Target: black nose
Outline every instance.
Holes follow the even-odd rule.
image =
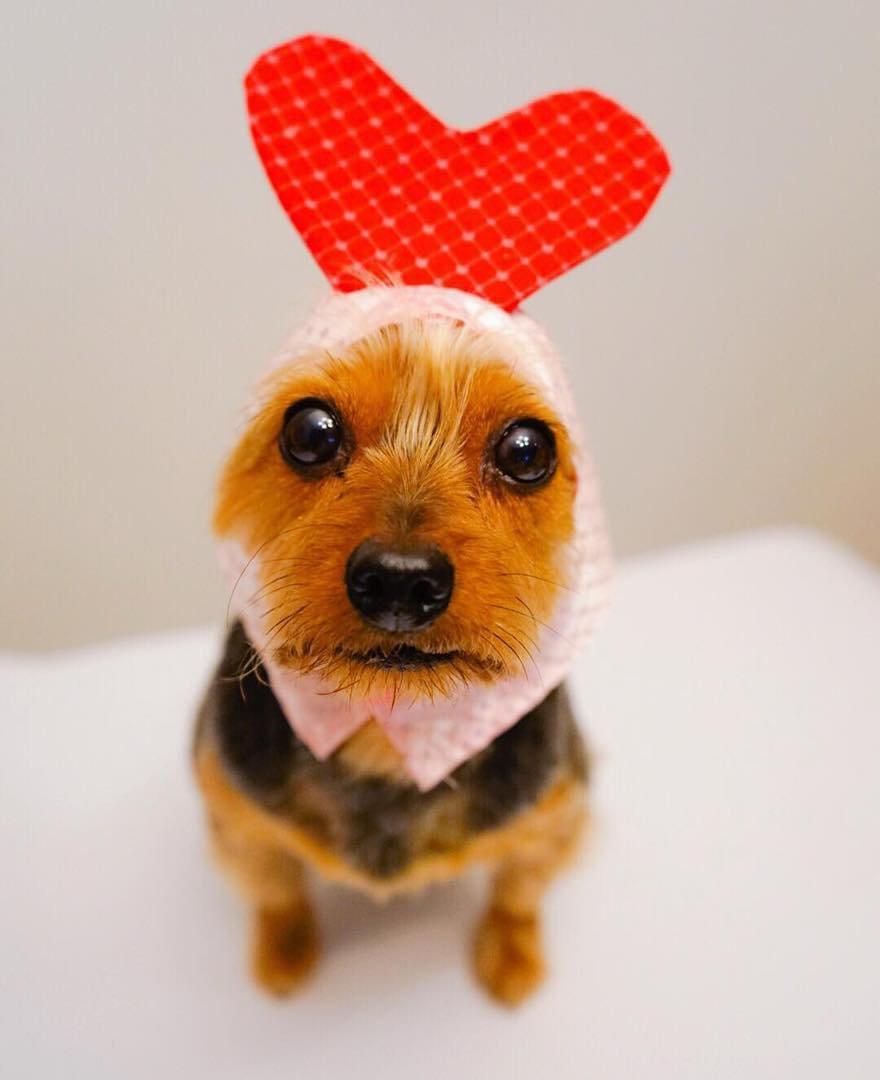
[[[347,563],[345,577],[348,595],[353,606],[368,622],[386,631],[411,631],[425,628],[448,608],[453,589],[454,569],[448,558],[437,547],[425,546],[397,549],[373,540],[365,540],[353,551]]]

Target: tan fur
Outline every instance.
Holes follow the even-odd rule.
[[[207,803],[216,845],[221,845],[221,861],[229,868],[228,860],[235,864],[235,879],[246,882],[246,890],[253,888],[255,881],[264,880],[285,890],[288,868],[282,854],[311,864],[327,878],[356,888],[380,901],[398,893],[417,891],[430,884],[452,878],[477,863],[497,863],[516,854],[518,862],[531,853],[538,860],[551,833],[554,837],[561,830],[571,835],[575,816],[583,817],[584,790],[582,782],[566,775],[534,806],[500,829],[479,833],[455,851],[426,854],[414,861],[400,876],[382,882],[355,868],[305,830],[262,809],[229,781],[214,750],[206,747],[196,758],[196,775]],[[240,860],[244,858],[246,869],[241,872]],[[261,900],[255,891],[250,893],[252,899]]]
[[[515,1004],[539,983],[544,971],[537,911],[545,887],[569,859],[578,842],[585,817],[584,784],[571,776],[563,776],[539,801],[503,827],[474,836],[454,850],[422,855],[396,878],[380,882],[359,871],[304,830],[263,810],[230,782],[214,750],[205,746],[196,758],[196,774],[208,811],[215,855],[219,864],[255,908],[251,966],[256,980],[272,994],[292,991],[312,968],[319,948],[314,919],[305,891],[303,866],[308,864],[330,880],[351,886],[379,900],[459,876],[477,863],[496,867],[491,903],[475,939],[474,955],[476,974],[491,994],[506,1004]]]
[[[278,996],[285,996],[295,989],[312,971],[319,956],[319,941],[314,916],[308,902],[294,903],[286,908],[256,908],[253,917],[251,968],[255,981],[267,991]]]
[[[350,770],[354,776],[379,776],[400,782],[408,782],[409,777],[405,769],[402,757],[390,741],[383,728],[374,721],[370,721],[358,730],[337,752],[337,759]]]
[[[572,506],[577,482],[567,432],[537,395],[511,372],[493,340],[459,328],[433,324],[386,329],[354,345],[342,355],[318,357],[277,375],[266,389],[266,401],[231,455],[221,480],[214,526],[219,535],[237,537],[248,554],[259,553],[264,624],[276,661],[303,671],[320,671],[353,696],[384,690],[433,695],[447,692],[456,681],[489,680],[528,669],[536,637],[565,581],[559,556],[573,529]],[[460,653],[455,661],[430,671],[390,672],[351,663],[350,655],[386,645],[388,636],[363,624],[346,600],[343,569],[354,546],[368,536],[392,543],[429,542],[455,554],[456,588],[448,610],[417,638],[420,648]],[[307,395],[332,402],[354,442],[344,474],[306,479],[287,466],[278,452],[277,439],[286,407]],[[525,495],[496,477],[486,459],[487,445],[509,421],[522,415],[545,420],[556,434],[559,464],[551,483]]]
[[[237,538],[248,555],[260,555],[260,595],[264,627],[276,662],[303,672],[317,671],[352,696],[385,690],[432,696],[448,692],[457,682],[488,681],[529,669],[532,648],[565,582],[560,555],[573,530],[572,511],[577,480],[568,433],[536,393],[516,377],[504,354],[506,343],[450,323],[429,322],[386,328],[334,355],[319,355],[273,374],[262,389],[262,401],[227,462],[220,483],[214,523],[218,536]],[[231,782],[210,742],[199,745],[195,769],[209,812],[216,857],[254,906],[252,965],[255,979],[271,993],[288,993],[306,976],[318,953],[317,931],[304,886],[304,866],[380,899],[455,877],[478,863],[496,868],[491,903],[474,941],[476,975],[499,1001],[514,1005],[535,987],[544,973],[538,911],[542,891],[569,856],[579,837],[585,813],[583,782],[564,769],[537,803],[497,829],[471,834],[464,800],[449,796],[420,817],[411,837],[416,857],[393,879],[373,878],[307,830],[263,809]],[[353,548],[367,537],[394,544],[429,543],[454,554],[456,586],[448,610],[411,640],[423,649],[457,654],[453,660],[426,670],[404,671],[367,668],[352,657],[388,645],[388,635],[360,621],[345,596],[344,567]],[[276,445],[287,406],[307,396],[329,401],[344,423],[348,438],[345,468],[316,477],[304,476],[285,464]],[[556,439],[559,465],[550,483],[523,494],[496,474],[488,447],[509,422],[528,415],[550,425]],[[400,757],[377,724],[362,727],[337,753],[338,761],[355,776],[405,780]],[[327,789],[306,780],[297,787],[299,819],[335,820]]]
[[[540,906],[545,890],[556,875],[576,853],[585,817],[583,789],[560,802],[545,820],[540,840],[516,846],[502,858],[494,880],[489,908],[477,929],[474,941],[474,961],[476,973],[482,983],[496,999],[508,1006],[518,1005],[535,990],[544,978],[545,970],[540,921]]]

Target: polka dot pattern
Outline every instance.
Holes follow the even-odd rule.
[[[474,293],[509,311],[546,283],[623,237],[642,221],[668,175],[669,165],[662,147],[641,122],[612,101],[591,91],[558,92],[472,131],[461,131],[445,126],[402,89],[361,50],[338,40],[306,35],[261,55],[246,77],[247,104],[256,148],[283,207],[334,288],[349,292],[376,278],[410,285],[435,284]]]

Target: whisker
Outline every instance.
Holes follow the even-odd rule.
[[[496,629],[500,630],[517,642],[525,651],[531,660],[531,648],[536,647],[534,639],[531,636],[517,630],[504,621],[499,620],[494,624]],[[521,632],[525,637],[525,641],[522,640]]]
[[[508,612],[519,616],[523,614],[516,609],[513,609],[502,605],[490,604],[488,607]],[[529,635],[525,635],[534,648],[538,648],[538,642]],[[530,617],[537,623],[539,621],[534,619],[534,615]],[[508,631],[512,631],[512,628],[506,627]],[[521,632],[525,634],[525,630]]]
[[[503,644],[516,658],[523,670],[524,676],[528,679],[528,673],[524,662],[518,650],[515,648],[495,631],[490,630],[489,633]]]
[[[244,684],[246,679],[253,675],[259,679],[258,671],[262,664],[262,658],[255,648],[250,645],[248,654],[243,660],[236,675],[235,676],[227,677],[226,681],[236,681],[239,687],[239,691],[243,701],[247,702]]]
[[[291,579],[294,575],[294,571],[290,570],[291,571],[276,575],[275,577],[264,583],[263,587],[266,588],[276,583]]]
[[[505,622],[499,620],[499,625],[512,636],[521,635],[525,638],[531,648],[538,649],[539,647],[536,638],[522,627],[511,626]]]
[[[332,696],[344,691],[352,689],[358,685],[360,678],[356,677],[352,682],[343,685],[339,685],[332,689],[325,691],[317,691],[317,696]]]
[[[557,581],[538,575],[520,572],[499,572],[499,576],[507,576],[522,577],[534,580],[540,581],[546,584],[569,591],[575,591],[561,582]]]
[[[571,645],[571,640],[551,625],[537,618],[534,614],[531,609],[520,596],[516,595],[515,600],[525,608],[533,622],[559,637]]]
[[[227,602],[226,610],[225,623],[228,629],[232,602],[236,591],[243,577],[257,556],[268,546],[275,543],[284,536],[301,530],[305,528],[313,528],[320,531],[326,528],[349,528],[348,523],[323,521],[315,523],[310,521],[296,524],[285,529],[260,544],[249,558],[239,573],[234,583]]]
[[[541,678],[541,672],[530,647],[522,641],[522,639],[506,624],[502,624],[501,628],[521,646],[525,652],[528,659],[534,667],[539,679]],[[528,640],[531,641],[530,637]]]
[[[274,536],[261,543],[248,559],[238,575],[232,589],[227,603],[226,614],[226,625],[228,629],[229,619],[232,601],[239,584],[247,571],[253,562],[262,551],[269,545],[276,542],[284,535],[298,530],[296,529],[305,527],[306,523],[302,523],[299,527],[295,526],[280,532]]]
[[[260,619],[264,622],[276,612],[283,609],[286,605],[283,599],[271,606],[259,614]]]
[[[281,629],[298,616],[308,607],[308,602],[299,608],[280,619],[267,630],[266,650],[269,648]]]
[[[491,655],[495,662],[503,669],[506,665],[497,649],[489,640],[485,635],[478,633],[479,639],[487,644],[491,653]]]
[[[257,591],[247,602],[249,605],[263,599],[276,593],[285,591],[297,587],[302,587],[304,583],[299,581],[290,581],[286,583],[278,584],[277,587],[271,589],[267,586]]]

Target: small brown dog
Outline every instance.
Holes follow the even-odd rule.
[[[476,974],[497,1000],[514,1005],[533,991],[544,973],[538,908],[545,888],[575,848],[585,818],[586,755],[561,685],[606,600],[610,559],[596,485],[578,437],[575,410],[559,357],[543,332],[518,306],[544,284],[631,232],[648,211],[670,171],[664,150],[639,119],[591,89],[552,94],[472,131],[455,131],[430,113],[363,52],[344,41],[309,34],[271,49],[256,60],[244,81],[254,145],[283,208],[335,291],[297,332],[262,382],[220,484],[214,523],[237,617],[199,718],[194,755],[217,856],[254,906],[253,967],[257,981],[272,993],[285,994],[299,983],[317,958],[317,930],[306,892],[305,868],[382,898],[452,877],[479,863],[494,868],[491,901],[474,939]]]
[[[503,730],[438,783],[417,783],[385,728],[370,716],[321,761],[297,734],[297,717],[281,707],[277,690],[284,678],[319,679],[328,700],[349,704],[391,699],[391,716],[403,700],[428,702],[455,732],[457,696],[475,687],[499,694],[514,680],[535,682],[532,669],[569,577],[566,556],[575,528],[579,469],[570,432],[551,402],[518,369],[507,342],[449,319],[433,318],[386,325],[340,348],[321,351],[272,373],[221,475],[215,530],[245,551],[251,622],[235,622],[200,714],[195,741],[195,763],[217,856],[254,907],[252,966],[257,983],[277,995],[292,991],[315,964],[319,940],[306,886],[306,867],[381,899],[456,876],[477,863],[494,868],[490,905],[475,934],[476,975],[495,999],[517,1004],[539,984],[544,972],[539,909],[544,890],[575,849],[585,818],[586,756],[561,687],[544,686],[537,704],[502,724]]]

